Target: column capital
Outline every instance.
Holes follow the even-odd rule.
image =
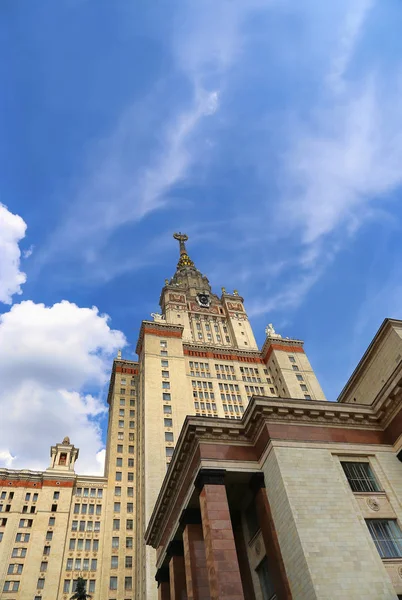
[[[180,526],[184,527],[187,525],[200,524],[202,523],[200,510],[196,508],[187,508],[182,511],[179,521]]]
[[[253,493],[256,494],[260,489],[264,489],[266,487],[265,484],[265,480],[264,473],[262,472],[255,472],[251,477],[249,484],[249,486]]]
[[[168,544],[166,552],[168,558],[170,558],[174,556],[184,556],[184,548],[183,541],[179,540],[173,540]]]
[[[226,469],[215,469],[203,468],[199,470],[199,471],[194,483],[195,486],[200,492],[205,485],[225,485],[225,477]]]
[[[156,582],[157,580],[158,586],[162,583],[170,582],[169,581],[169,568],[167,567],[160,567],[157,571],[155,577]]]

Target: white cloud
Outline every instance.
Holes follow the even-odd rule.
[[[331,67],[328,75],[327,82],[332,91],[342,93],[345,89],[345,84],[344,79],[345,73],[353,56],[356,45],[358,41],[368,15],[374,4],[374,0],[353,0],[347,10],[338,45],[338,49],[333,58]]]
[[[107,407],[99,398],[107,381],[112,355],[127,342],[121,332],[110,329],[107,316],[99,314],[97,309],[81,308],[67,301],[49,307],[27,301],[13,306],[9,312],[2,315],[0,321],[0,412],[2,416],[0,423],[0,465],[16,468],[44,469],[48,466],[49,447],[68,435],[73,443],[81,450],[76,470],[81,473],[99,473],[103,448],[99,420],[107,411]],[[89,388],[93,393],[84,393]]]
[[[24,238],[26,229],[26,224],[20,216],[13,214],[2,204],[0,204],[0,302],[7,304],[11,304],[13,294],[22,294],[21,285],[26,282],[26,277],[24,273],[20,271],[20,261],[21,253],[18,245],[20,240]]]

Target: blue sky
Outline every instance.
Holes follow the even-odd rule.
[[[104,436],[106,384],[112,357],[125,342],[124,356],[133,358],[140,321],[156,309],[164,278],[173,275],[179,251],[171,233],[181,229],[189,234],[188,251],[199,269],[208,276],[215,291],[237,288],[244,298],[259,343],[263,342],[265,325],[271,321],[282,335],[304,339],[308,354],[328,398],[335,399],[384,317],[402,317],[401,304],[402,67],[401,6],[399,0],[305,0],[297,3],[289,0],[183,0],[157,1],[68,0],[35,2],[2,0],[0,21],[2,49],[0,111],[0,172],[2,208],[0,214],[0,350],[4,387],[0,403],[9,416],[3,423],[0,464],[42,468],[54,436],[69,435],[81,448],[80,469],[91,471],[101,462]],[[32,442],[39,427],[42,439],[32,454]],[[24,443],[15,441],[16,430],[27,432]]]

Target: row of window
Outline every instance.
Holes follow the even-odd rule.
[[[80,570],[87,571],[97,571],[97,559],[91,558],[93,559],[86,558],[82,559],[80,558],[76,558],[74,563],[74,559],[70,558],[67,559],[66,568],[67,571],[75,570],[82,571]]]
[[[120,390],[119,394],[121,395],[125,395],[127,390],[126,389],[126,388],[121,387]],[[130,395],[135,397],[136,393],[135,389],[130,389]]]
[[[194,406],[196,410],[200,410],[198,409],[205,410],[212,410],[215,412],[217,412],[217,405],[214,403],[210,404],[212,403],[206,402],[207,403],[201,402],[194,402]]]
[[[82,539],[70,538],[69,543],[69,550],[71,551],[78,550],[76,551],[94,552],[98,552],[99,548],[99,540],[95,539]]]
[[[127,449],[129,454],[134,454],[134,445],[129,445]],[[117,447],[117,452],[119,453],[123,453],[123,446],[122,444],[118,444]]]
[[[19,581],[7,580],[5,580],[3,588],[3,592],[10,592],[8,591],[18,592],[20,583]],[[37,582],[37,589],[43,589],[45,584],[45,579],[43,578],[39,578]],[[38,600],[42,600],[40,596],[35,596],[35,600],[40,599]]]
[[[74,505],[74,514],[78,514],[80,513],[84,515],[86,514],[91,515],[101,515],[102,507],[101,503],[96,505],[92,504],[83,503],[81,504],[77,503],[75,504]]]
[[[125,415],[125,410],[124,408],[120,408],[119,411],[119,415],[120,417],[124,417]],[[130,409],[129,412],[129,416],[131,417],[135,417],[135,410]]]
[[[125,488],[128,497],[133,497],[134,495],[134,488],[132,487],[127,487]],[[116,496],[121,496],[122,488],[119,486],[115,486],[115,492],[114,492]]]
[[[115,476],[115,480],[118,481],[122,481],[122,472],[120,471],[116,471]],[[127,472],[127,481],[134,481],[134,472]]]
[[[117,436],[118,440],[124,440],[124,433],[123,431],[119,431]],[[134,441],[135,439],[135,434],[130,432],[129,434],[128,432],[128,437],[129,441]]]
[[[221,400],[224,402],[237,402],[240,404],[242,403],[242,399],[240,395],[230,394],[226,394],[226,395],[222,393],[221,396]]]
[[[115,531],[119,531],[120,529],[120,519],[113,519],[113,530]],[[133,520],[131,519],[126,519],[126,529],[129,530],[133,530]]]
[[[120,406],[124,406],[126,405],[126,401],[125,398],[120,398]],[[134,399],[130,399],[129,404],[132,407],[136,406],[135,405],[135,401]]]
[[[244,413],[244,407],[242,406],[233,405],[229,404],[230,405],[223,404],[223,409],[226,414],[229,410],[230,413]]]
[[[78,580],[74,580],[66,579],[64,581],[63,589],[63,593],[67,594],[71,592],[73,593],[76,591],[77,581]],[[96,580],[92,579],[88,580],[84,579],[86,585],[86,589],[88,593],[92,593],[95,592],[96,586]]]
[[[125,548],[128,549],[132,549],[133,547],[133,537],[126,537],[125,540]],[[114,537],[112,537],[112,548],[114,549],[118,549],[120,544],[120,538],[116,536]]]
[[[94,531],[95,532],[99,532],[100,530],[100,521],[83,521],[73,520],[71,530],[74,531],[78,531],[83,532],[85,531],[90,532]]]
[[[119,567],[119,557],[117,556],[112,556],[111,559],[111,569],[115,569]],[[126,556],[124,557],[125,561],[125,568],[132,568],[133,564],[133,557],[131,556]]]
[[[103,496],[103,489],[97,488],[99,489],[93,488],[85,488],[77,487],[75,491],[75,495],[78,496],[89,497],[93,498],[97,497],[98,498],[102,498]]]
[[[121,503],[119,502],[115,502],[114,505],[114,510],[115,514],[117,512],[119,513],[121,510]],[[133,503],[127,503],[126,508],[126,512],[131,513],[133,513]]]

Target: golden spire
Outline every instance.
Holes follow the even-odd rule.
[[[180,233],[173,233],[173,238],[179,241],[180,249],[180,257],[176,268],[189,267],[193,267],[194,263],[193,262],[188,255],[186,250],[185,243],[188,239],[188,235]]]

